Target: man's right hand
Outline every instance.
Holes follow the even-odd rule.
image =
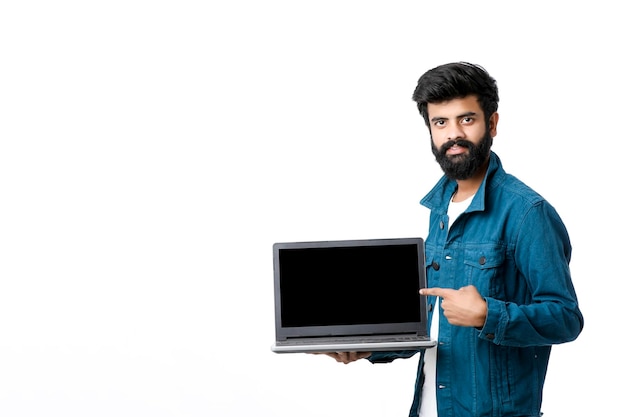
[[[371,356],[371,352],[316,352],[312,354],[323,354],[331,357],[337,361],[341,363],[348,364],[361,359]]]

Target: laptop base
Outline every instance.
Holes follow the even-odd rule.
[[[361,352],[384,351],[414,350],[430,348],[436,346],[437,340],[417,340],[412,342],[403,341],[401,342],[382,342],[335,344],[289,345],[283,345],[276,343],[272,345],[271,350],[276,353],[314,353],[318,352],[322,353],[327,352]]]

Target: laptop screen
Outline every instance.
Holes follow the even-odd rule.
[[[424,284],[423,240],[419,238],[394,239],[279,243],[274,245],[277,333],[278,337],[319,336],[353,334],[415,332],[425,327],[425,312],[418,291]]]

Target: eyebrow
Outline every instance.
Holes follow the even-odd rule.
[[[459,119],[464,118],[470,116],[476,116],[477,114],[476,112],[470,111],[469,111],[456,116],[456,119]],[[432,123],[439,121],[446,120],[448,120],[448,118],[442,117],[433,117],[431,120]]]

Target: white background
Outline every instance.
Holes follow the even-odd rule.
[[[416,358],[375,366],[363,361],[345,367],[324,356],[273,354],[272,245],[275,241],[418,236],[427,233],[427,211],[418,202],[441,174],[430,152],[428,132],[410,97],[420,73],[445,62],[465,60],[483,65],[498,80],[501,95],[499,131],[493,146],[508,170],[541,193],[556,207],[568,227],[574,247],[571,269],[587,326],[575,342],[553,348],[543,407],[546,416],[607,415],[621,407],[623,394],[613,380],[623,377],[624,363],[618,343],[623,314],[623,218],[621,214],[624,132],[623,42],[626,34],[617,1],[569,2],[528,1],[523,3],[440,1],[148,1],[4,1],[0,6],[0,416],[405,416],[412,398]]]

